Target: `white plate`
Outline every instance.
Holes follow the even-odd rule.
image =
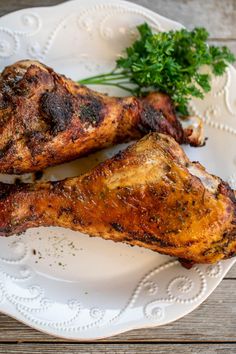
[[[92,239],[77,232],[58,228],[30,229],[25,235],[0,239],[0,310],[35,328],[60,337],[79,339],[92,339],[110,336],[130,329],[162,325],[175,320],[190,312],[209,296],[236,260],[232,259],[213,266],[199,265],[187,270],[180,266],[178,261],[141,248],[118,244],[97,238]],[[180,28],[179,24],[164,18],[142,7],[123,1],[112,1],[76,0],[54,7],[25,9],[0,18],[0,70],[19,59],[28,58],[36,58],[76,80],[92,74],[105,72],[113,67],[118,54],[137,36],[136,25],[146,21],[156,30],[166,30]],[[212,172],[220,176],[235,186],[236,174],[236,71],[231,67],[224,77],[213,79],[213,89],[204,101],[196,101],[192,103],[192,109],[205,120],[206,135],[210,138],[204,148],[185,148],[191,159],[200,161]],[[56,179],[79,174],[106,157],[110,156],[120,148],[115,147],[92,156],[66,165],[48,169],[43,179]],[[12,181],[12,177],[1,176],[2,181]],[[121,94],[117,91],[106,91],[110,93]]]

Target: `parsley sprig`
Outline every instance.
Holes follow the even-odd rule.
[[[130,47],[126,48],[126,54],[117,60],[115,69],[111,72],[87,78],[79,81],[80,84],[90,84],[109,85],[118,87],[127,91],[134,95],[140,96],[154,90],[159,90],[165,92],[170,95],[179,113],[186,115],[188,114],[188,103],[192,96],[194,97],[203,98],[205,93],[211,90],[211,73],[202,73],[199,69],[205,65],[210,67],[214,75],[222,75],[225,71],[229,63],[235,62],[235,57],[226,46],[220,47],[206,44],[209,35],[205,28],[196,28],[191,31],[184,29],[176,31],[162,32],[154,34],[148,24],[145,23],[137,27],[140,37]]]

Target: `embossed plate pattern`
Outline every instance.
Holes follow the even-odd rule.
[[[82,234],[59,228],[41,228],[28,230],[24,235],[0,239],[0,310],[38,329],[61,337],[79,339],[92,339],[105,337],[131,329],[165,324],[183,316],[193,310],[214,290],[233,263],[234,259],[211,266],[205,265],[198,265],[189,270],[182,268],[175,259],[143,249],[114,243],[97,238],[92,239]],[[41,60],[60,72],[77,79],[113,68],[115,59],[122,51],[137,35],[135,27],[146,20],[157,31],[179,28],[181,25],[160,16],[142,7],[123,1],[111,1],[76,0],[54,7],[27,9],[10,14],[0,19],[0,70],[19,59],[28,58]],[[236,188],[236,71],[231,67],[223,78],[213,78],[213,89],[202,102],[197,100],[191,102],[191,110],[205,121],[206,136],[210,137],[205,148],[185,148],[191,159],[200,161],[212,172],[227,180]],[[76,176],[118,151],[122,146],[118,146],[95,154],[88,158],[48,169],[42,179],[59,179],[69,176]],[[1,181],[13,182],[14,177],[1,175]],[[102,87],[107,93],[119,95],[124,93]],[[22,179],[30,180],[31,176],[27,175]]]

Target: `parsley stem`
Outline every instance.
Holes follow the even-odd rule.
[[[116,77],[122,76],[120,77],[124,78],[129,76],[129,74],[123,71],[115,73],[117,72],[111,71],[113,72],[97,75],[93,76],[83,79],[79,80],[78,83],[83,84],[89,84],[94,82],[98,79],[100,79],[107,80],[111,78],[112,79]]]
[[[95,78],[86,79],[86,81],[82,80],[78,82],[81,84],[100,84],[102,82],[107,82],[120,80],[127,79],[127,77],[125,76],[116,76],[114,77],[103,78],[99,78],[93,79]]]
[[[107,73],[85,78],[78,81],[79,84],[92,85],[104,85],[117,87],[129,92],[134,95],[139,96],[155,90],[163,91],[171,97],[176,108],[181,115],[188,115],[188,103],[191,97],[203,98],[206,92],[209,92],[211,88],[211,79],[212,75],[222,75],[225,71],[229,63],[235,62],[235,57],[226,46],[220,47],[206,44],[209,36],[208,32],[203,28],[196,28],[191,31],[184,29],[173,31],[153,33],[151,27],[146,23],[137,27],[139,34],[139,38],[132,43],[125,51],[123,55],[117,59],[113,70]],[[204,65],[212,68],[212,73],[204,73],[198,70]]]
[[[108,82],[104,82],[103,81],[94,83],[92,82],[88,84],[91,84],[108,86],[112,86],[117,87],[124,90],[129,92],[133,94],[134,94],[134,90],[123,85],[119,83],[113,82],[115,83]],[[123,82],[124,84],[126,83],[130,83],[128,82]],[[80,81],[79,83],[81,83]]]

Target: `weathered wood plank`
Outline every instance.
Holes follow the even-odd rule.
[[[173,20],[180,22],[189,28],[199,26],[207,28],[213,38],[227,38],[236,39],[236,30],[235,26],[236,16],[236,4],[235,0],[194,0],[157,0],[159,1],[151,0],[131,0],[131,1],[149,8],[154,11]]]
[[[105,353],[110,354],[110,353],[117,354],[146,354],[153,353],[164,354],[172,352],[177,354],[181,353],[190,354],[214,354],[218,353],[223,354],[234,354],[236,351],[236,344],[193,344],[189,345],[183,344],[111,344],[79,344],[75,343],[71,344],[57,344],[52,344],[31,344],[20,344],[0,345],[0,354],[6,353],[13,354],[25,354],[29,353],[40,354],[42,353],[47,354],[51,354],[57,352],[61,354],[72,354],[76,353],[91,354]]]
[[[236,4],[235,0],[177,0],[130,0],[133,2],[144,6],[162,15],[182,23],[189,28],[196,26],[203,26],[207,28],[213,38],[227,38],[236,39],[236,29],[235,25],[236,17]],[[60,0],[12,0],[11,1],[5,0],[1,0],[0,9],[0,16],[9,12],[28,7],[37,6],[45,6],[57,4],[63,2]]]
[[[201,342],[206,341],[219,342],[236,341],[236,305],[235,296],[236,280],[223,280],[219,286],[203,304],[193,312],[185,317],[175,322],[165,326],[148,329],[135,330],[113,337],[103,340],[107,342],[160,342],[164,341],[173,342]],[[60,341],[60,339],[52,337],[36,331],[4,315],[0,315],[0,324],[1,328],[0,335],[0,341],[11,342],[17,341],[24,342],[36,341],[40,342],[55,341]]]
[[[228,279],[228,278],[232,279],[232,278],[236,279],[236,264],[234,264],[234,265],[227,274],[225,278]],[[236,290],[235,288],[235,292],[236,294]]]

